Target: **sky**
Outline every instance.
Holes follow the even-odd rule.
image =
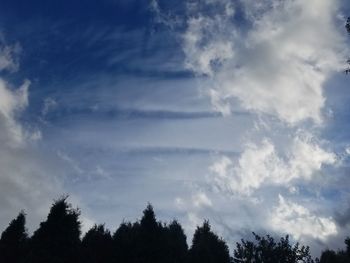
[[[350,109],[349,76],[344,75],[350,44],[344,25],[350,13],[350,6],[347,0],[192,0],[188,1],[144,0],[47,1],[1,0],[0,8],[0,230],[4,229],[22,208],[27,214],[28,231],[32,233],[45,218],[52,201],[69,194],[69,201],[82,211],[81,218],[84,232],[95,223],[104,223],[113,231],[125,220],[136,221],[149,201],[153,205],[159,220],[169,221],[175,218],[184,226],[189,242],[197,225],[208,219],[215,231],[226,240],[231,248],[242,238],[252,238],[251,232],[281,236],[289,234],[293,240],[308,244],[316,256],[325,248],[341,248],[345,237],[350,234],[350,140],[349,129]]]

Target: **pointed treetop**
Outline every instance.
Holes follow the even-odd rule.
[[[141,220],[141,226],[145,227],[149,227],[152,228],[157,226],[157,224],[156,217],[152,206],[149,202],[146,208],[143,212],[143,216]]]

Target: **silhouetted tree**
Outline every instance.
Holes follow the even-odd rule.
[[[166,232],[166,245],[167,262],[172,263],[182,263],[186,262],[188,250],[188,244],[187,246],[186,236],[183,229],[179,223],[175,220],[169,224],[165,230]]]
[[[168,263],[185,262],[187,254],[187,249],[186,237],[182,228],[178,222],[174,221],[168,226],[164,225],[160,222],[157,221],[153,208],[150,204],[148,204],[140,221],[133,224],[129,223],[122,223],[113,235],[114,245],[114,262],[139,263]]]
[[[323,251],[320,259],[320,263],[349,263],[350,261],[350,246],[349,248],[350,243],[350,239],[348,238],[346,239],[345,240],[346,248],[345,252],[344,250],[339,250],[336,252],[332,250],[326,249],[328,250]]]
[[[325,250],[327,251],[323,251],[320,259],[320,263],[337,263],[338,261],[337,259],[338,257],[335,251],[331,250]]]
[[[212,231],[208,221],[204,221],[203,225],[197,228],[193,237],[191,248],[189,250],[186,241],[186,236],[180,224],[175,220],[167,225],[157,220],[152,206],[149,204],[143,212],[141,220],[134,223],[123,222],[112,236],[104,225],[94,225],[84,236],[80,242],[80,224],[79,219],[80,213],[78,209],[74,209],[66,201],[66,197],[54,202],[45,221],[41,223],[31,238],[28,238],[25,227],[25,215],[22,211],[9,225],[2,234],[0,240],[0,263],[91,263],[302,263],[314,263],[308,247],[297,244],[290,244],[289,237],[283,237],[276,241],[269,235],[262,237],[253,233],[254,241],[243,240],[235,245],[234,258],[230,258],[228,245]],[[346,249],[337,251],[329,250],[323,251],[320,259],[316,259],[315,263],[350,263],[350,237],[345,240]]]
[[[1,236],[0,243],[0,262],[6,262],[17,263],[22,262],[25,255],[26,250],[26,245],[28,237],[25,226],[26,221],[24,212],[20,212],[18,216],[10,222],[9,226],[5,229]]]
[[[113,263],[138,263],[138,254],[139,254],[137,245],[139,238],[139,230],[140,226],[138,222],[133,224],[129,222],[123,222],[116,231],[113,236]]]
[[[166,255],[166,242],[165,231],[163,225],[159,222],[157,222],[154,211],[152,205],[149,204],[143,212],[143,216],[140,221],[139,236],[138,245],[138,253],[139,263],[163,263],[168,259],[168,255]]]
[[[349,258],[350,258],[350,238],[348,238],[350,237],[346,238],[344,242],[346,245],[346,253]]]
[[[201,227],[197,227],[193,238],[192,245],[189,251],[189,263],[230,263],[230,258],[229,251],[228,247],[224,241],[211,231],[210,223],[206,220]]]
[[[255,240],[254,242],[250,241],[241,240],[241,243],[237,243],[234,252],[234,257],[233,262],[238,263],[244,263],[242,262],[251,263],[297,263],[301,262],[310,263],[314,262],[310,254],[309,247],[302,246],[300,247],[298,242],[294,246],[289,243],[289,236],[283,237],[277,243],[271,236],[261,237],[257,234],[253,233]]]
[[[40,227],[35,231],[31,239],[30,246],[31,244],[30,262],[41,263],[73,263],[78,262],[79,257],[81,225],[79,218],[80,213],[78,209],[74,209],[66,202],[67,196],[54,202],[51,208],[46,221],[40,223]]]
[[[112,262],[112,252],[113,246],[112,237],[109,231],[105,229],[104,225],[94,225],[85,235],[82,240],[81,249],[81,261],[85,263],[93,263]]]

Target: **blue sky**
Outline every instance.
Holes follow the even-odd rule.
[[[350,144],[348,132],[349,108],[349,78],[343,72],[349,51],[349,38],[345,33],[344,22],[349,13],[347,1],[318,0],[306,1],[296,0],[233,1],[227,0],[183,1],[115,1],[12,1],[0,2],[0,198],[0,224],[3,229],[21,208],[28,212],[28,231],[33,231],[44,218],[53,199],[68,193],[72,203],[81,208],[84,230],[96,222],[103,223],[113,231],[123,220],[136,220],[148,201],[153,204],[160,220],[178,218],[185,228],[189,240],[196,226],[205,218],[211,221],[215,230],[232,244],[252,231],[279,235],[290,234],[294,240],[310,244],[315,254],[326,247],[339,248],[345,236],[350,233],[349,159]]]

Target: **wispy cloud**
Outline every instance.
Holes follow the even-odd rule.
[[[29,94],[30,80],[24,80],[22,85],[18,88],[14,87],[10,82],[6,81],[2,75],[0,78],[0,185],[0,205],[3,212],[0,217],[0,222],[2,227],[6,226],[10,220],[14,218],[19,211],[23,209],[28,213],[28,222],[30,233],[44,217],[53,199],[56,198],[64,192],[62,183],[59,177],[61,173],[57,170],[58,164],[50,154],[46,155],[42,152],[38,151],[37,146],[41,139],[41,131],[37,129],[31,129],[22,123],[21,117],[26,110],[29,104]],[[18,69],[19,65],[16,48],[4,45],[2,41],[0,44],[0,73],[7,71],[11,73]]]

